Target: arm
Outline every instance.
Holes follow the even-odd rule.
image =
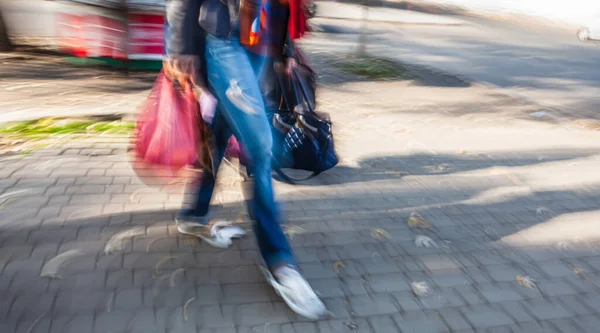
[[[168,0],[166,7],[166,15],[167,27],[165,35],[165,47],[166,55],[164,63],[165,73],[171,80],[176,79],[180,82],[190,80],[197,86],[204,87],[203,71],[204,53],[204,33],[198,23],[198,18],[200,7],[202,0]]]
[[[283,52],[284,58],[295,58],[296,55],[294,42],[290,35],[289,30],[287,30],[286,38]]]

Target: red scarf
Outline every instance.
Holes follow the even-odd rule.
[[[289,5],[290,13],[289,17],[288,28],[290,35],[291,39],[296,39],[300,38],[305,34],[306,30],[306,19],[303,0],[289,0]]]

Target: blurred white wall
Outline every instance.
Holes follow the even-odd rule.
[[[452,5],[472,10],[512,13],[531,15],[578,25],[586,25],[591,24],[600,20],[600,0],[496,0],[427,0],[427,2],[444,5]]]
[[[1,0],[0,5],[4,15],[10,34],[14,36],[43,37],[51,37],[55,35],[55,14],[60,4],[54,1],[32,0]]]

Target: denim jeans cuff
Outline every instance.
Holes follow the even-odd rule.
[[[196,215],[194,214],[193,210],[189,209],[182,209],[177,215],[178,218],[186,221],[187,222],[194,222],[200,224],[207,224],[207,220],[205,214],[204,216]]]
[[[283,265],[288,265],[293,267],[297,269],[297,264],[292,253],[277,253],[267,256],[263,258],[267,267],[267,269],[271,270],[275,267]]]

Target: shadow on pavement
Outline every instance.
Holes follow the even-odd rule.
[[[531,238],[523,237],[529,229],[546,226],[563,215],[594,211],[600,201],[600,191],[582,192],[574,190],[544,191],[487,202],[468,203],[453,200],[441,189],[438,196],[447,198],[445,202],[432,201],[425,207],[417,207],[409,200],[403,200],[390,194],[348,194],[333,198],[312,198],[284,202],[293,224],[303,230],[291,238],[305,274],[320,292],[338,319],[358,320],[369,316],[357,311],[357,301],[368,294],[377,305],[391,290],[398,303],[415,302],[418,310],[433,313],[441,308],[465,309],[464,297],[478,300],[479,304],[489,304],[489,294],[484,291],[495,283],[528,301],[556,304],[553,286],[558,279],[582,290],[598,287],[600,280],[595,268],[587,264],[585,260],[597,257],[599,249],[595,231],[590,238],[576,241],[561,234],[569,225],[567,220],[552,228],[553,239],[546,244],[532,243]],[[214,249],[195,239],[177,234],[173,226],[174,212],[159,209],[70,219],[63,224],[27,226],[26,222],[3,227],[0,237],[3,270],[0,288],[3,320],[0,326],[7,332],[24,332],[35,323],[36,332],[74,332],[82,327],[95,327],[96,331],[162,332],[165,328],[185,332],[201,328],[264,325],[265,321],[277,325],[302,320],[287,309],[263,281],[258,269],[259,259],[251,236],[236,243],[228,250]],[[449,302],[432,307],[431,299],[414,297],[407,289],[385,285],[381,279],[393,277],[399,287],[411,281],[426,281]],[[40,277],[41,268],[57,255],[73,250],[56,268],[60,279]],[[408,228],[406,221],[411,211],[417,211],[432,227],[427,230]],[[514,278],[520,274],[537,280],[538,290],[531,290],[517,285]],[[417,247],[413,238],[419,235],[429,236],[437,246]],[[422,192],[402,193],[402,198],[420,199]],[[551,210],[541,214],[536,209],[551,202]],[[589,273],[585,279],[575,274],[577,268]],[[353,289],[351,285],[366,281],[362,289]],[[398,314],[409,314],[413,311],[398,307]],[[555,246],[561,242],[570,245],[563,250]],[[215,207],[218,212],[226,213],[228,207]],[[112,253],[105,253],[110,241]],[[113,236],[128,231],[123,238]],[[578,201],[590,204],[575,206]]]
[[[600,154],[600,150],[582,150],[574,151],[567,149],[555,149],[535,152],[515,152],[503,154],[450,155],[413,154],[406,156],[396,156],[376,157],[358,160],[358,167],[338,166],[308,181],[299,184],[306,186],[337,185],[341,184],[380,181],[398,180],[406,176],[449,175],[457,173],[467,173],[472,171],[502,167],[519,167],[549,164],[584,158]]]

